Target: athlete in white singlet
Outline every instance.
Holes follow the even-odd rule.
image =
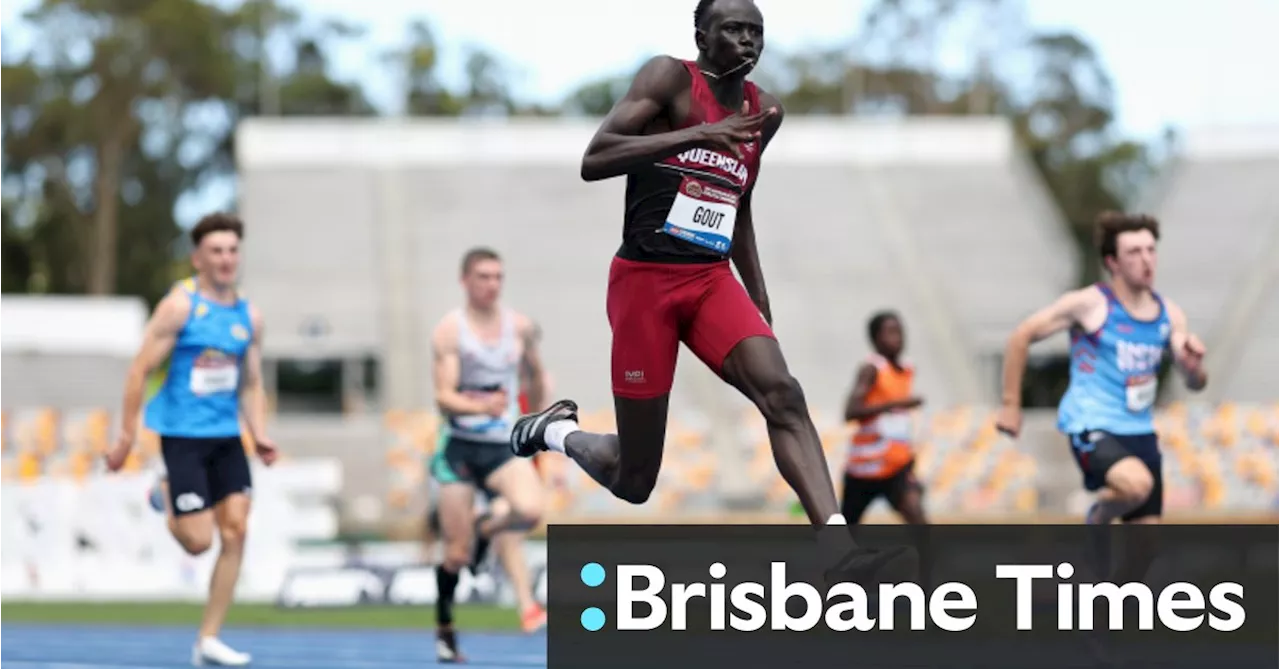
[[[544,399],[541,363],[537,350],[534,326],[528,317],[499,305],[504,269],[498,254],[487,249],[473,249],[464,256],[460,279],[467,297],[467,305],[448,314],[437,325],[433,337],[436,402],[444,418],[446,433],[430,467],[439,488],[439,522],[445,545],[444,559],[437,571],[439,588],[437,657],[442,662],[465,661],[458,650],[451,609],[459,571],[473,560],[473,541],[477,536],[492,538],[518,598],[523,628],[531,633],[546,623],[546,612],[536,603],[520,535],[541,521],[545,496],[540,478],[529,460],[515,457],[508,446],[513,425],[520,413],[521,366],[529,367],[538,381],[529,390],[530,403],[539,408]],[[477,488],[493,497],[486,512],[477,518],[475,510]]]

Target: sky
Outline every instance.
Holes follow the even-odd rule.
[[[1037,31],[1071,30],[1092,45],[1111,75],[1116,93],[1117,131],[1136,140],[1156,139],[1166,127],[1280,125],[1280,1],[1264,0],[1025,0],[1022,19]],[[443,47],[442,64],[447,84],[461,81],[461,55],[467,45],[482,45],[516,68],[515,94],[528,101],[556,102],[584,81],[629,71],[654,52],[693,58],[692,12],[697,0],[283,0],[314,19],[335,18],[363,25],[368,32],[360,42],[334,48],[333,75],[346,81],[360,79],[377,106],[395,111],[399,81],[378,62],[379,54],[403,44],[410,21],[426,18]],[[847,45],[858,29],[871,0],[756,0],[765,18],[767,43],[765,57],[809,46]],[[31,36],[19,19],[37,0],[3,0],[0,13],[6,53],[21,49]],[[970,43],[952,43],[939,54],[944,63],[963,65],[973,56]],[[997,67],[1017,67],[1021,63],[999,63]]]

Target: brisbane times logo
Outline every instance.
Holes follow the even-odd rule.
[[[615,588],[614,611],[592,606],[581,611],[580,624],[587,631],[697,630],[750,632],[763,630],[803,632],[823,628],[839,632],[907,629],[915,631],[930,629],[960,633],[973,627],[982,606],[972,586],[951,580],[927,592],[915,582],[885,583],[869,588],[848,581],[820,587],[788,577],[785,562],[770,562],[768,583],[745,580],[729,581],[727,567],[718,561],[707,566],[707,579],[694,582],[670,582],[661,568],[646,564],[617,564],[609,574],[600,563],[590,562],[581,567],[580,582],[591,588]],[[1219,632],[1232,632],[1245,625],[1244,585],[1234,582],[1220,582],[1206,590],[1189,582],[1172,582],[1157,590],[1141,582],[1063,582],[1075,576],[1075,568],[1069,561],[1056,564],[996,564],[994,579],[1014,583],[1015,629],[1032,630],[1033,611],[1044,608],[1055,612],[1058,630],[1152,630],[1158,627],[1177,632],[1190,632],[1206,627]],[[1051,601],[1033,595],[1033,584],[1053,584]],[[1106,620],[1094,620],[1098,604],[1106,613]],[[1136,617],[1127,612],[1126,602],[1136,602]],[[907,602],[905,621],[899,599]]]

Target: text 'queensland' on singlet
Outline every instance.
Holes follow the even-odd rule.
[[[200,294],[193,278],[182,281],[180,287],[191,299],[191,308],[186,322],[178,334],[162,381],[156,393],[147,404],[144,421],[148,428],[162,436],[194,438],[226,438],[240,436],[239,389],[244,356],[253,338],[253,325],[248,301],[239,297],[232,306],[211,301]]]
[[[870,479],[882,479],[891,477],[912,461],[914,456],[912,446],[913,424],[911,412],[905,410],[897,410],[882,413],[860,422],[852,438],[845,470],[853,478]],[[906,400],[913,394],[914,366],[907,361],[900,361],[901,367],[896,367],[880,355],[871,355],[867,361],[876,368],[875,380],[864,400],[866,406]]]
[[[761,145],[760,140],[742,145],[742,160],[731,151],[722,152],[705,148],[693,148],[639,169],[628,176],[626,189],[623,240],[618,256],[629,260],[659,262],[715,262],[727,258],[732,246],[741,197],[746,193],[758,173]],[[691,76],[690,112],[674,130],[718,122],[741,110],[724,108],[717,100],[695,62],[682,61]],[[760,111],[759,90],[752,82],[744,82],[744,96],[751,114]]]
[[[493,344],[485,343],[469,324],[463,309],[456,311],[458,330],[459,381],[457,390],[463,394],[481,394],[504,391],[508,399],[507,411],[500,417],[484,414],[474,415],[454,414],[447,417],[450,436],[470,441],[504,443],[509,440],[515,419],[519,416],[520,365],[522,356],[521,342],[516,332],[515,316],[503,309],[499,341]]]
[[[1058,428],[1067,435],[1096,430],[1121,435],[1149,434],[1154,432],[1153,408],[1157,395],[1159,369],[1169,342],[1171,326],[1163,300],[1155,294],[1160,310],[1155,320],[1143,321],[1131,316],[1107,285],[1096,284],[1107,300],[1107,315],[1101,327],[1095,333],[1085,333],[1077,326],[1071,332],[1071,365],[1069,386],[1059,405]]]

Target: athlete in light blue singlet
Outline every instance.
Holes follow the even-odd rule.
[[[1102,327],[1094,332],[1086,332],[1077,325],[1071,329],[1071,355],[1070,384],[1059,405],[1058,428],[1062,433],[1072,435],[1099,430],[1115,435],[1145,435],[1154,433],[1153,407],[1157,396],[1159,370],[1170,339],[1171,327],[1169,316],[1158,294],[1151,294],[1160,306],[1159,315],[1153,320],[1143,320],[1131,316],[1107,284],[1100,283],[1095,286],[1106,298],[1107,312]]]
[[[196,288],[196,279],[182,281],[176,289],[181,291],[191,300],[188,318],[176,338],[160,388],[147,404],[145,418],[146,427],[160,435],[191,438],[240,438],[240,414],[239,381],[244,358],[252,340],[254,330],[248,301],[238,296],[233,304],[225,304],[204,298]]]
[[[1126,522],[1157,523],[1163,512],[1162,463],[1153,421],[1161,363],[1169,352],[1193,391],[1201,390],[1208,381],[1202,366],[1204,346],[1196,336],[1188,332],[1186,315],[1174,302],[1153,292],[1159,224],[1152,218],[1108,212],[1098,218],[1098,249],[1111,280],[1067,293],[1020,324],[1011,337],[1005,354],[1003,404],[997,419],[997,428],[1014,437],[1020,432],[1022,380],[1029,345],[1067,329],[1071,334],[1071,382],[1059,406],[1058,429],[1067,436],[1087,490],[1099,493],[1087,521],[1106,525],[1118,518]]]
[[[133,445],[149,376],[163,368],[163,377],[146,407],[145,426],[159,435],[165,473],[160,486],[168,491],[158,496],[172,534],[185,551],[196,556],[210,549],[216,534],[221,548],[213,572],[208,603],[192,654],[193,665],[245,666],[251,661],[250,655],[232,649],[217,638],[234,593],[243,554],[252,483],[246,450],[241,440],[242,420],[262,461],[270,466],[278,454],[265,430],[265,401],[261,371],[262,316],[235,289],[243,224],[234,216],[215,214],[204,218],[191,230],[196,277],[180,282],[161,300],[146,327],[143,342],[125,382],[121,432],[114,448],[107,455],[107,467],[114,472],[124,467]]]

